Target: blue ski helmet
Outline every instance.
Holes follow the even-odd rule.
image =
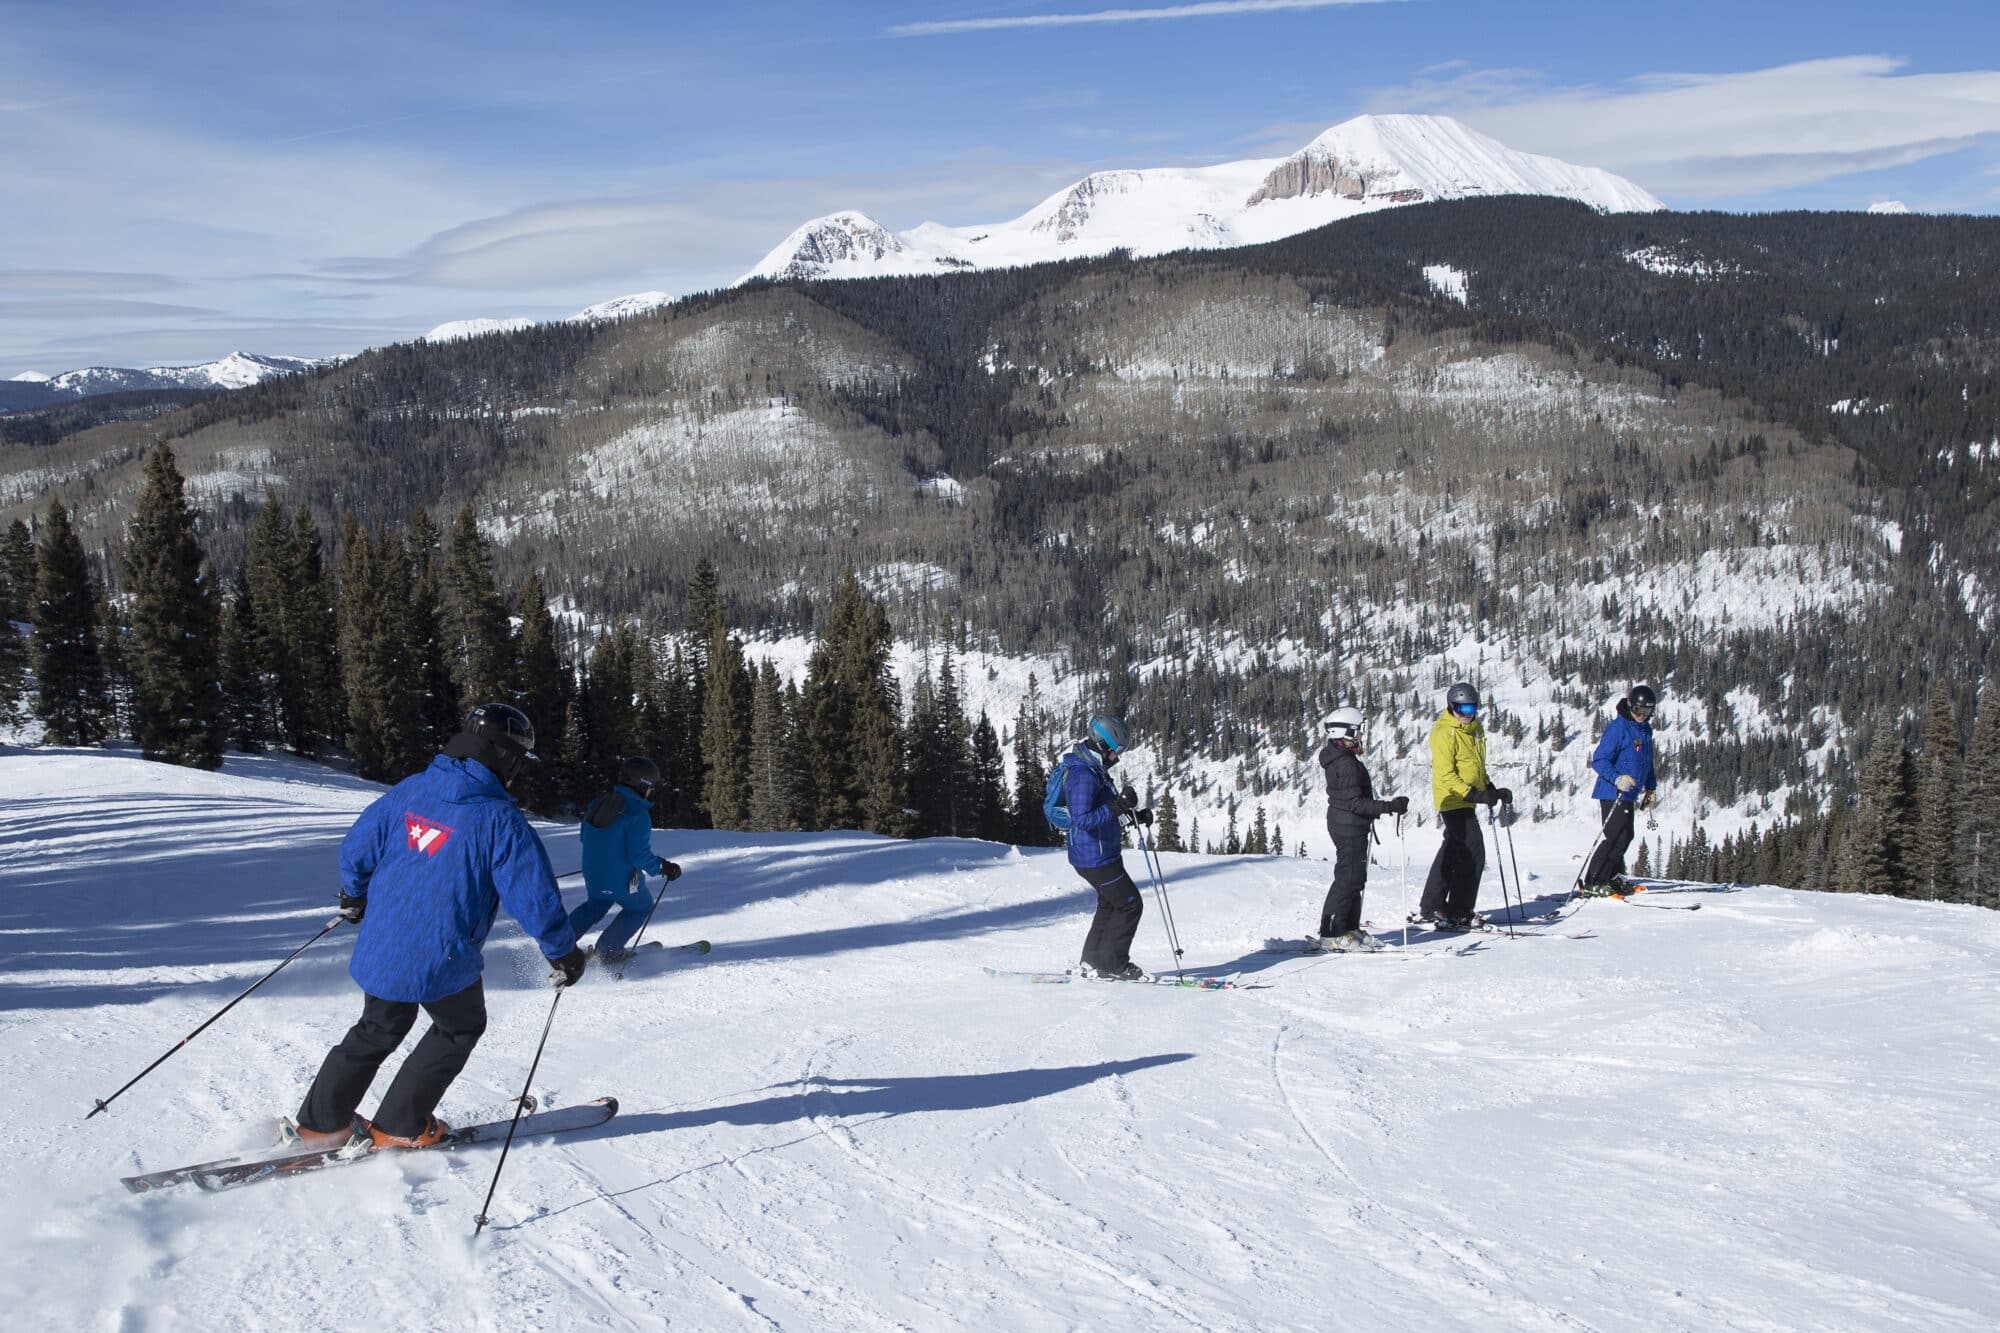
[[[1089,731],[1107,753],[1119,753],[1129,745],[1129,730],[1123,719],[1107,714],[1096,714],[1089,720]]]

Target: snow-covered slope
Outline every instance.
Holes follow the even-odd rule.
[[[329,915],[338,837],[373,789],[293,760],[239,757],[208,775],[93,751],[0,754],[0,1041],[11,1101],[0,1130],[14,1206],[0,1222],[0,1282],[39,1328],[647,1328],[856,1329],[1990,1329],[2000,1318],[2000,1067],[1984,1015],[2000,1000],[2000,915],[1962,907],[1762,890],[1658,900],[1682,913],[1600,901],[1524,939],[1425,940],[1377,957],[1284,958],[1259,952],[1266,936],[1296,934],[1319,905],[1327,867],[1314,861],[1165,858],[1190,971],[1239,973],[1239,992],[996,982],[980,969],[1058,967],[1075,956],[1088,908],[1061,855],[952,840],[902,844],[858,835],[655,834],[688,872],[669,889],[649,937],[714,940],[709,960],[588,978],[562,1001],[533,1091],[557,1106],[615,1094],[622,1114],[599,1131],[515,1147],[483,1239],[467,1243],[499,1154],[412,1155],[222,1194],[127,1195],[115,1177],[231,1151],[261,1140],[359,1009],[337,931],[94,1120],[82,1114],[316,931]],[[448,1118],[491,1113],[518,1091],[552,1001],[533,947],[504,919],[486,952],[490,1030],[440,1111]],[[1531,901],[1567,881],[1574,864],[1523,833]],[[1394,838],[1368,900],[1377,922],[1397,912]],[[1151,904],[1135,955],[1152,968],[1168,962]],[[546,833],[558,869],[577,864],[572,830]]]
[[[962,227],[926,223],[899,235],[858,211],[837,213],[800,226],[746,275],[745,280],[873,276],[1025,264],[1127,248],[1140,256],[1188,248],[1222,248],[1273,240],[1355,215],[1401,204],[1484,195],[1533,194],[1572,198],[1606,211],[1651,211],[1665,206],[1646,191],[1613,173],[1514,150],[1447,117],[1411,115],[1361,116],[1331,128],[1289,158],[1233,162],[1209,167],[1106,171],[1093,174],[1011,221]]]
[[[39,379],[54,397],[77,397],[114,392],[179,388],[241,388],[275,376],[296,373],[331,363],[327,360],[235,352],[217,361],[190,366],[163,366],[140,369],[89,367]],[[29,380],[27,376],[16,376],[16,380]]]
[[[448,321],[431,328],[419,341],[434,343],[455,341],[497,333],[511,332],[533,326],[537,322],[530,318],[517,316],[504,318],[476,318]]]

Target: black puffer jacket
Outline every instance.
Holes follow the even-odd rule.
[[[1330,836],[1337,839],[1363,835],[1369,831],[1375,818],[1389,812],[1390,802],[1375,799],[1370,777],[1356,752],[1332,741],[1327,741],[1318,754],[1318,760],[1326,774],[1328,802],[1327,826]]]

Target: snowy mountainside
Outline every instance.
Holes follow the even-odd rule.
[[[233,390],[262,382],[275,376],[294,374],[337,362],[343,358],[307,358],[234,352],[218,360],[193,366],[161,366],[142,369],[91,366],[54,375],[17,375],[6,383],[15,387],[0,390],[0,410],[16,410],[102,394],[150,390],[188,388]]]
[[[1341,1324],[1359,1328],[1989,1328],[2000,1316],[1991,1240],[2000,1224],[2000,1082],[1991,1033],[1963,1018],[2000,1000],[2000,917],[1968,907],[1763,890],[1658,899],[1699,913],[1590,902],[1556,928],[1454,941],[1414,935],[1407,953],[1315,959],[1261,953],[1266,938],[1297,935],[1320,905],[1326,866],[1271,858],[1163,857],[1190,973],[1236,975],[1234,993],[992,981],[980,969],[1060,968],[1075,956],[1088,898],[1060,855],[950,839],[901,844],[855,834],[654,834],[654,847],[684,865],[648,937],[713,940],[707,960],[589,976],[562,1001],[532,1090],[552,1106],[616,1095],[622,1112],[600,1130],[514,1147],[484,1237],[468,1243],[498,1152],[403,1156],[223,1193],[126,1194],[116,1177],[264,1143],[359,1008],[339,930],[92,1120],[82,1115],[326,922],[341,832],[377,790],[296,760],[235,756],[215,775],[147,763],[123,753],[0,752],[0,1050],[12,1074],[13,1110],[0,1131],[22,1207],[0,1220],[0,1280],[44,1327],[521,1328],[560,1308],[569,1327],[992,1328],[1319,1329],[1336,1291]],[[487,946],[488,1033],[439,1110],[449,1120],[491,1114],[518,1092],[551,1002],[535,947],[503,916]],[[1571,873],[1564,847],[1523,830],[1531,902]],[[1366,908],[1378,923],[1396,914],[1396,868],[1377,865]],[[1156,970],[1168,960],[1151,898],[1133,953]],[[576,865],[573,827],[543,830],[558,871]]]
[[[774,247],[743,279],[794,280],[911,274],[1029,264],[1125,249],[1139,255],[1240,246],[1273,240],[1388,206],[1477,196],[1528,194],[1574,199],[1606,212],[1657,211],[1665,205],[1641,188],[1611,173],[1512,150],[1446,116],[1369,114],[1332,127],[1289,158],[1234,162],[1205,167],[1094,172],[1011,221],[951,227],[930,223],[896,234],[861,212],[841,212],[806,223]]]

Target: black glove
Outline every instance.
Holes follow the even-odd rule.
[[[1123,786],[1119,793],[1119,798],[1127,810],[1135,810],[1139,804],[1137,795],[1133,787],[1128,783]]]
[[[1497,787],[1492,789],[1492,796],[1499,803],[1509,805],[1513,804],[1513,794],[1510,788],[1504,787]]]
[[[1489,806],[1497,803],[1497,793],[1491,789],[1472,789],[1467,794],[1466,798],[1472,805]]]
[[[1150,808],[1141,808],[1133,812],[1132,819],[1136,825],[1152,826],[1154,816]]]
[[[671,882],[677,879],[682,873],[681,868],[675,863],[661,858],[658,872],[666,881]]]
[[[571,950],[560,958],[552,961],[551,983],[558,988],[566,987],[574,984],[582,977],[586,966],[587,957],[581,946],[573,946]]]
[[[358,924],[363,918],[366,908],[366,897],[355,897],[342,893],[339,897],[338,915],[345,921],[352,924]]]
[[[1386,813],[1392,814],[1400,817],[1407,814],[1409,807],[1409,798],[1405,796],[1399,796],[1388,800]]]

